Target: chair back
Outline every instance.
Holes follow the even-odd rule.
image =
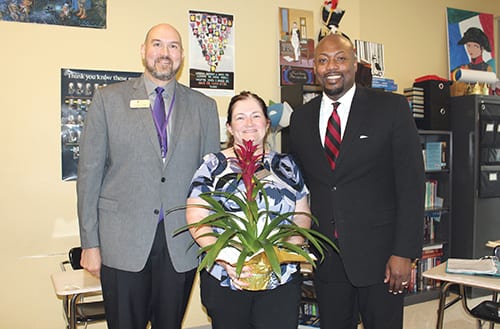
[[[89,301],[86,300],[87,295],[83,292],[78,294],[65,296],[62,299],[64,313],[68,324],[67,328],[76,328],[78,324],[85,324],[96,321],[101,321],[105,320],[105,315],[104,304],[102,300],[95,300],[89,299]],[[80,264],[82,249],[81,247],[72,247],[68,253],[68,260],[61,262],[61,267],[64,272],[70,265],[73,270],[81,270],[82,268]],[[96,293],[89,293],[95,297]]]
[[[82,269],[81,265],[80,264],[82,249],[81,247],[74,247],[70,249],[68,255],[70,264],[73,270]]]

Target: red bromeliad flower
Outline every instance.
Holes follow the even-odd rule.
[[[257,149],[257,145],[253,144],[253,140],[243,140],[243,145],[239,145],[235,148],[235,152],[237,156],[237,163],[242,171],[241,175],[246,189],[246,196],[248,201],[253,201],[253,191],[255,186],[255,182],[253,181],[255,172],[259,166],[259,160],[262,155],[256,155],[255,152]]]

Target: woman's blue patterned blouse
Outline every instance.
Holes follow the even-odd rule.
[[[264,156],[262,169],[267,170],[270,174],[261,180],[266,182],[264,186],[268,199],[270,211],[282,213],[294,211],[296,201],[306,197],[309,193],[298,167],[290,155],[280,154],[272,151]],[[221,191],[232,193],[246,190],[242,180],[237,181],[237,177],[241,170],[234,161],[228,161],[224,154],[220,152],[206,155],[202,164],[196,172],[192,181],[188,197],[197,197],[202,193],[212,191]],[[281,265],[282,273],[282,278],[281,282],[274,276],[266,289],[272,289],[291,280],[291,275],[297,271],[297,264],[285,264]],[[216,263],[209,271],[211,275],[221,281],[221,286],[234,288],[224,268]],[[224,205],[227,211],[240,212],[239,206],[221,196],[216,196],[220,203]],[[259,206],[265,208],[263,198],[256,197]]]

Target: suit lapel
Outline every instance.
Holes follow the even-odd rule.
[[[185,92],[179,85],[176,80],[174,82],[175,100],[172,111],[172,116],[171,118],[172,122],[171,126],[172,130],[169,135],[168,144],[168,149],[165,161],[164,166],[167,166],[171,158],[177,147],[179,147],[178,142],[179,138],[175,138],[180,136],[184,128],[183,127],[186,123],[187,112],[179,109],[187,109],[188,107],[186,103],[187,102]]]
[[[340,148],[339,157],[337,158],[335,171],[342,167],[342,163],[344,159],[348,158],[351,152],[357,152],[351,146],[359,137],[359,132],[366,117],[366,113],[369,109],[369,107],[365,101],[365,96],[362,89],[358,86],[352,101],[347,124],[345,130]]]
[[[331,176],[333,173],[328,162],[327,158],[322,142],[322,136],[320,136],[319,127],[319,119],[322,96],[320,96],[310,102],[306,110],[312,112],[312,115],[305,117],[307,118],[311,118],[311,120],[308,124],[308,138],[311,142],[310,144],[313,149],[311,153],[318,155],[317,162],[320,175],[325,176]]]
[[[163,162],[161,155],[161,150],[159,144],[158,136],[153,120],[151,112],[151,107],[147,108],[141,109],[132,109],[135,111],[140,111],[140,122],[138,123],[139,127],[138,128],[144,131],[148,137],[151,143],[151,145],[160,160]],[[131,100],[142,100],[149,99],[149,95],[147,95],[143,77],[141,76],[134,85],[134,89],[131,94]]]

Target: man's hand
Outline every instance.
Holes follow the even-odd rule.
[[[82,249],[82,253],[81,258],[80,265],[86,270],[94,276],[98,278],[100,277],[101,261],[100,249],[98,247],[92,248]]]
[[[409,279],[410,281],[411,263],[411,259],[392,255],[389,259],[386,265],[385,276],[384,283],[388,283],[389,287],[389,292],[394,294],[403,293],[404,289],[408,287]]]

